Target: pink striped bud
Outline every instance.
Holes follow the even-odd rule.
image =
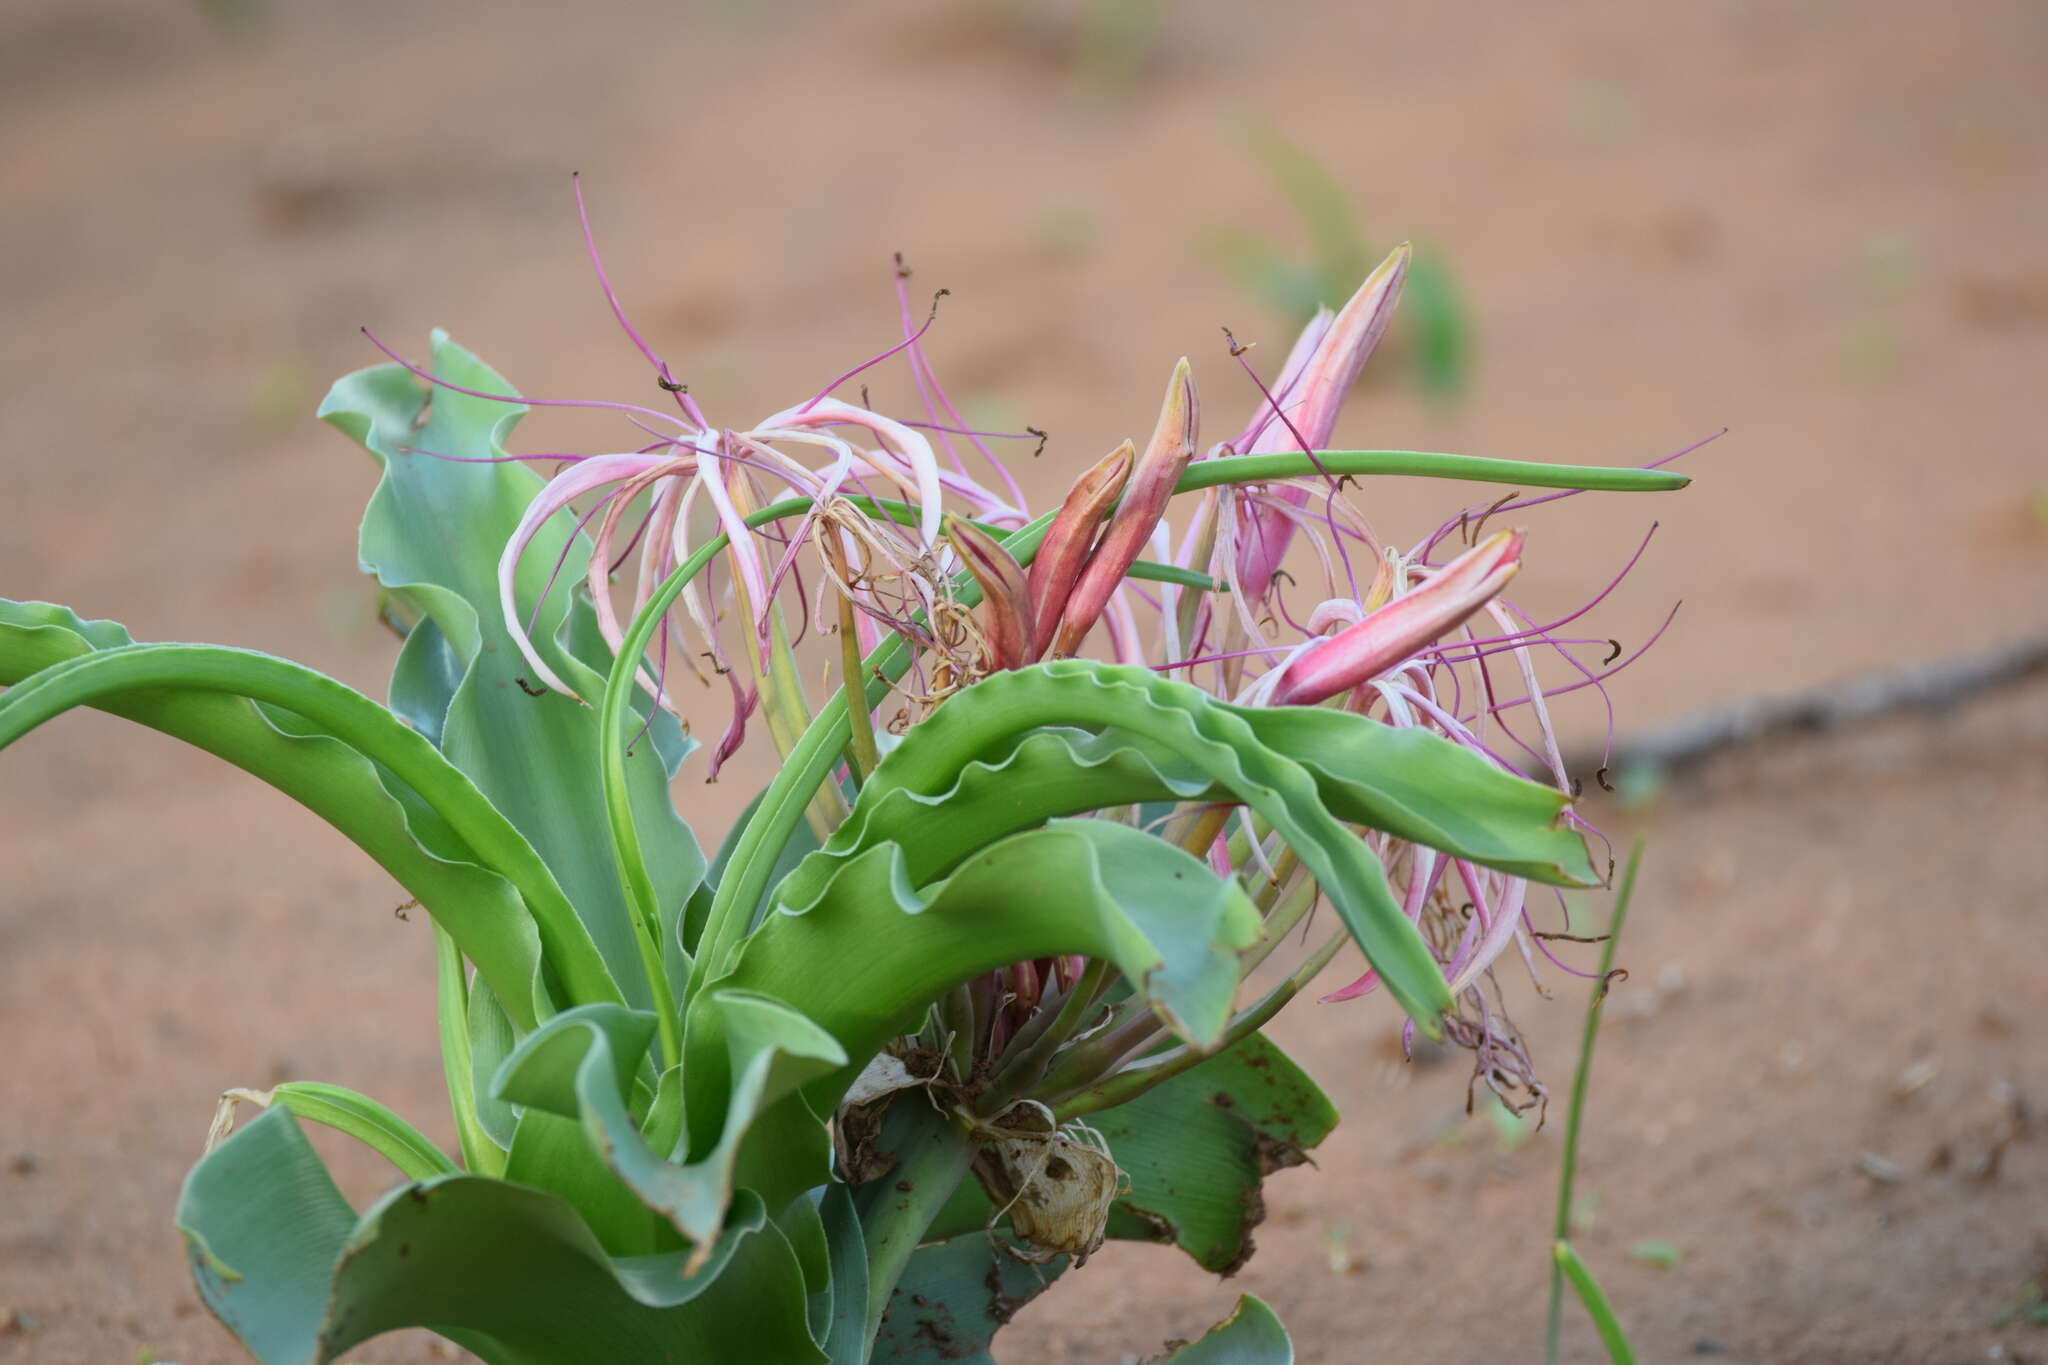
[[[1246,453],[1276,453],[1297,449],[1294,432],[1314,450],[1327,445],[1342,406],[1391,321],[1412,254],[1412,248],[1404,242],[1376,267],[1336,316],[1311,353],[1301,374],[1288,393],[1276,394],[1288,416],[1289,423],[1269,422]]]
[[[1299,345],[1273,394],[1286,418],[1285,422],[1266,406],[1248,429],[1250,444],[1238,453],[1265,454],[1326,448],[1346,397],[1391,322],[1413,250],[1404,242],[1372,272],[1303,357]],[[1250,514],[1251,524],[1242,531],[1238,571],[1246,591],[1262,596],[1294,535],[1294,521],[1280,510],[1263,509]],[[1287,488],[1278,495],[1300,507],[1309,495],[1299,488]]]
[[[1418,588],[1388,603],[1285,665],[1271,698],[1274,705],[1314,704],[1364,683],[1402,662],[1483,608],[1517,572],[1524,534],[1515,530],[1499,532],[1459,557]]]
[[[1031,620],[1030,658],[1037,659],[1051,642],[1064,607],[1092,547],[1099,525],[1122,493],[1136,458],[1135,446],[1127,439],[1076,480],[1049,528],[1030,567],[1028,577]]]
[[[1194,453],[1199,423],[1199,405],[1188,362],[1183,356],[1171,376],[1154,434],[1134,467],[1127,490],[1066,603],[1053,644],[1054,655],[1069,655],[1078,647],[1145,546]]]
[[[944,521],[944,533],[985,596],[978,618],[991,649],[993,666],[998,669],[1018,668],[1026,662],[1029,599],[1025,572],[1012,555],[991,537],[968,521],[948,515]]]

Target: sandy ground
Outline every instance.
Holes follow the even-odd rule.
[[[1681,597],[1679,625],[1616,686],[1626,723],[1647,723],[1756,689],[1805,686],[2041,628],[2048,564],[2037,384],[2048,345],[2048,107],[2039,97],[2048,26],[2038,6],[1987,1],[1937,15],[1902,3],[1373,7],[1180,0],[1141,72],[1085,76],[1071,7],[974,3],[585,5],[573,23],[539,4],[430,15],[398,3],[280,5],[245,33],[208,24],[195,6],[19,0],[0,13],[1,591],[125,620],[140,637],[214,639],[286,653],[377,692],[391,654],[352,550],[371,465],[308,415],[329,377],[371,360],[359,324],[408,346],[444,324],[534,394],[640,396],[647,375],[609,325],[579,249],[566,178],[584,172],[617,282],[715,418],[779,408],[890,340],[889,253],[909,252],[919,288],[951,288],[933,352],[973,414],[1055,433],[1030,482],[1040,494],[1144,422],[1171,359],[1192,355],[1212,415],[1249,407],[1216,327],[1283,345],[1283,328],[1200,257],[1213,225],[1295,231],[1243,149],[1247,119],[1282,127],[1354,187],[1373,234],[1426,238],[1455,263],[1479,325],[1476,386],[1459,409],[1433,409],[1397,383],[1368,388],[1339,434],[1353,443],[1556,460],[1638,463],[1731,428],[1688,463],[1700,482],[1676,498],[1576,500],[1534,513],[1524,599],[1536,610],[1583,599],[1659,520],[1655,546],[1598,621],[1632,645]],[[2048,1333],[1993,1322],[2048,1270],[2048,1141],[2012,1130],[2014,1105],[2048,1106],[2041,1014],[2048,987],[2048,693],[2036,686],[1948,716],[1730,758],[1645,808],[1595,817],[1654,843],[1598,1076],[1584,1183],[1598,1205],[1582,1237],[1649,1361],[1912,1362],[2048,1359]],[[426,928],[393,918],[396,889],[306,815],[208,759],[100,716],[76,716],[8,752],[0,774],[0,1304],[37,1328],[0,1333],[0,1362],[233,1361],[238,1352],[195,1304],[168,1217],[219,1089],[305,1076],[369,1089],[444,1137]],[[1347,1111],[1315,1169],[1276,1178],[1260,1257],[1226,1285],[1154,1248],[1120,1248],[1025,1314],[999,1345],[1004,1360],[1121,1361],[1219,1316],[1240,1288],[1271,1297],[1308,1361],[1516,1362],[1537,1356],[1555,1131],[1511,1145],[1463,1112],[1460,1066],[1399,1067],[1382,1004],[1295,1009],[1278,1028]],[[1455,489],[1393,482],[1372,491],[1377,525],[1406,541],[1466,500]],[[1559,981],[1559,1001],[1519,1007],[1553,1085],[1566,1083],[1579,992]],[[678,793],[713,838],[751,775]],[[532,445],[614,440],[612,429],[550,415],[523,433]],[[424,1342],[393,1339],[357,1353],[369,1363],[434,1358]],[[343,1154],[350,1193],[373,1194],[382,1174]],[[1630,1257],[1645,1239],[1680,1249],[1668,1270]]]

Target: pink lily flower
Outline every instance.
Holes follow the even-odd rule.
[[[1274,705],[1312,704],[1347,691],[1382,674],[1465,621],[1494,598],[1518,570],[1524,534],[1517,530],[1497,533],[1432,575],[1422,586],[1395,599],[1295,657],[1283,667],[1270,697]]]

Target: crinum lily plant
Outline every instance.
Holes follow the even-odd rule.
[[[254,1355],[270,1365],[322,1365],[386,1330],[424,1325],[492,1363],[979,1361],[1014,1311],[1111,1237],[1169,1242],[1223,1275],[1249,1256],[1263,1176],[1301,1161],[1337,1121],[1329,1101],[1259,1030],[1352,943],[1370,967],[1326,1000],[1386,992],[1414,1031],[1471,1049],[1476,1080],[1522,1108],[1544,1095],[1489,974],[1510,950],[1532,965],[1570,887],[1600,885],[1547,704],[1620,666],[1562,621],[1532,620],[1501,595],[1521,565],[1522,531],[1482,532],[1488,518],[1579,490],[1659,491],[1684,485],[1674,473],[1323,447],[1401,292],[1404,247],[1263,380],[1233,341],[1249,417],[1206,446],[1190,365],[1174,367],[1150,432],[1085,469],[1057,509],[1040,515],[935,379],[899,268],[902,340],[876,360],[908,366],[922,411],[893,418],[841,394],[863,369],[743,427],[716,422],[606,298],[655,371],[644,403],[607,403],[636,433],[618,454],[515,453],[506,444],[532,401],[440,333],[427,364],[387,363],[341,379],[320,412],[382,464],[360,548],[403,635],[386,706],[281,658],[218,646],[134,643],[120,626],[47,604],[0,602],[0,746],[74,706],[91,705],[200,745],[307,805],[379,862],[432,918],[439,965],[439,1028],[458,1151],[352,1089],[297,1081],[229,1094],[176,1213],[200,1294]],[[672,802],[671,784],[692,752],[689,720],[719,735],[699,761],[710,775],[751,735],[780,751],[775,774],[708,860]],[[1368,479],[1397,474],[1557,490],[1456,515],[1408,550],[1378,537],[1358,506]],[[362,1210],[343,1198],[302,1131],[332,1126],[386,1156],[404,1181]],[[1174,1360],[1291,1360],[1280,1324],[1254,1299]]]

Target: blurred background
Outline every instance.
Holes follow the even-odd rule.
[[[1672,631],[1613,684],[1625,735],[1761,693],[1852,687],[1884,669],[2038,635],[2048,624],[2048,470],[2039,402],[2048,346],[2048,10],[2019,0],[1947,8],[1892,3],[1250,5],[1221,0],[806,0],[425,6],[388,0],[11,0],[0,12],[0,594],[60,600],[154,638],[221,640],[292,656],[380,695],[393,650],[353,551],[372,463],[311,415],[331,378],[376,360],[362,325],[417,358],[441,325],[533,395],[643,399],[651,376],[611,322],[582,251],[569,177],[581,171],[607,264],[629,310],[716,419],[738,423],[800,400],[896,339],[891,253],[906,254],[916,300],[948,288],[928,349],[971,420],[1052,433],[1025,480],[1040,502],[1124,435],[1143,436],[1174,358],[1192,357],[1214,441],[1237,429],[1257,398],[1224,349],[1226,325],[1273,369],[1302,317],[1402,239],[1420,251],[1401,326],[1351,403],[1336,444],[1588,463],[1641,464],[1728,430],[1682,463],[1696,485],[1660,498],[1590,495],[1534,510],[1518,598],[1534,612],[1583,602],[1659,523],[1651,549],[1593,623],[1633,650],[1682,598]],[[1926,713],[1730,751],[1588,807],[1617,839],[1646,831],[1651,849],[1593,1086],[1579,1234],[1647,1361],[2048,1361],[2048,1146],[2030,1119],[2048,1099],[2048,686],[2037,680]],[[170,1211],[221,1089],[301,1077],[356,1085],[448,1136],[432,1029],[431,940],[378,870],[274,793],[161,737],[81,714],[7,753],[0,787],[0,1361],[237,1360],[188,1287]],[[1278,1030],[1346,1113],[1320,1164],[1271,1181],[1260,1255],[1226,1285],[1162,1248],[1114,1246],[997,1341],[1002,1360],[1135,1361],[1257,1291],[1281,1310],[1304,1362],[1523,1362],[1539,1345],[1557,1131],[1466,1108],[1464,1057],[1401,1060],[1390,1007],[1376,1000],[1292,1010]],[[1367,490],[1376,530],[1402,544],[1506,489],[1387,480]],[[1566,1088],[1584,984],[1551,973],[1556,1000],[1513,997],[1551,1087]],[[616,426],[549,411],[521,427],[523,449],[617,447]],[[759,766],[677,792],[711,845]],[[363,1349],[364,1362],[456,1358],[422,1337]],[[1560,720],[1577,741],[1598,741],[1604,716],[1582,693]],[[372,1162],[342,1160],[358,1198],[385,1183]]]

